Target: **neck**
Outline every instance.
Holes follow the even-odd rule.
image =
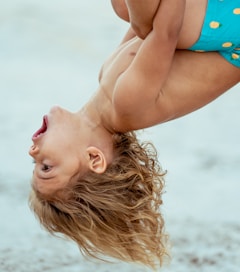
[[[113,142],[112,138],[113,134],[109,129],[107,129],[102,118],[102,114],[98,111],[98,107],[95,106],[92,100],[85,105],[84,107],[77,112],[77,114],[81,121],[82,127],[83,125],[82,129],[87,138],[88,146],[94,146],[100,149],[105,155],[109,164],[112,161],[113,157]]]
[[[87,116],[93,127],[102,127],[104,128],[112,134],[116,133],[113,126],[111,118],[112,114],[112,107],[113,107],[111,99],[106,93],[105,89],[103,88],[101,84],[100,84],[97,90],[90,100],[85,105],[82,109],[81,111]]]

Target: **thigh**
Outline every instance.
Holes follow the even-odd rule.
[[[172,111],[174,115],[173,119],[191,112],[207,104],[228,90],[240,81],[240,69],[228,62],[217,52],[199,53],[183,50],[177,50],[175,54],[168,78],[163,88],[164,92],[164,96],[167,101],[167,103],[172,105]]]

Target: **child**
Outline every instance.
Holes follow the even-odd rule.
[[[52,233],[62,233],[75,241],[83,253],[95,257],[107,255],[127,261],[135,261],[154,267],[156,259],[161,263],[166,253],[166,237],[164,233],[164,222],[159,209],[161,204],[161,195],[164,184],[164,173],[158,163],[156,152],[150,144],[140,144],[137,140],[134,130],[145,128],[176,118],[202,107],[239,82],[240,76],[238,53],[239,38],[235,38],[235,32],[240,33],[240,17],[235,1],[230,1],[206,0],[189,0],[185,1],[181,0],[162,0],[153,19],[152,29],[144,40],[137,37],[131,38],[133,31],[104,64],[100,73],[98,90],[88,103],[75,114],[58,107],[51,108],[50,114],[44,117],[42,126],[33,136],[33,145],[29,152],[36,162],[33,177],[30,204],[43,226]],[[185,49],[189,48],[196,50],[215,50],[219,52],[196,53]],[[218,29],[223,18],[222,28]],[[224,19],[234,20],[228,22]],[[176,45],[179,50],[175,52]]]

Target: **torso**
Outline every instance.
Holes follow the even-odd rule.
[[[192,46],[198,39],[200,35],[205,15],[206,8],[207,4],[207,0],[187,0],[184,19],[181,32],[180,31],[179,40],[177,46],[178,49],[186,49]],[[142,40],[138,38],[133,38],[133,39],[124,44],[117,49],[105,62],[102,69],[100,77],[101,84],[106,84],[106,80],[110,85],[114,85],[116,80],[120,74],[124,72],[131,63],[136,53],[142,42]]]
[[[107,112],[107,108],[111,108],[112,95],[114,91],[114,88],[118,78],[129,66],[133,60],[137,52],[143,41],[137,37],[136,37],[131,40],[123,44],[118,48],[115,51],[105,62],[102,68],[99,78],[100,84],[99,89],[95,98],[97,98],[96,105],[101,105],[98,112],[102,112],[103,106],[105,109],[106,116],[109,116]],[[180,33],[179,40],[177,47],[179,49],[186,49],[192,46],[198,39],[200,35],[204,19],[207,4],[207,0],[187,0],[185,14],[182,29]]]
[[[135,56],[137,51],[141,44],[142,40],[136,37],[120,46],[105,62],[102,68],[100,79],[100,83],[107,92],[107,96],[110,98],[112,95],[111,93],[114,87],[116,81],[120,74],[122,74],[128,67],[131,63]],[[207,0],[187,0],[185,14],[182,29],[180,33],[178,45],[177,44],[178,49],[186,49],[192,46],[198,39],[200,35],[205,15],[205,12],[207,4]]]

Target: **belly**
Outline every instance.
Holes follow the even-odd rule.
[[[105,62],[102,68],[100,79],[101,83],[107,82],[109,86],[109,84],[114,86],[115,83],[117,79],[129,66],[132,62],[137,52],[143,41],[140,39],[136,37],[124,44],[115,51]]]

